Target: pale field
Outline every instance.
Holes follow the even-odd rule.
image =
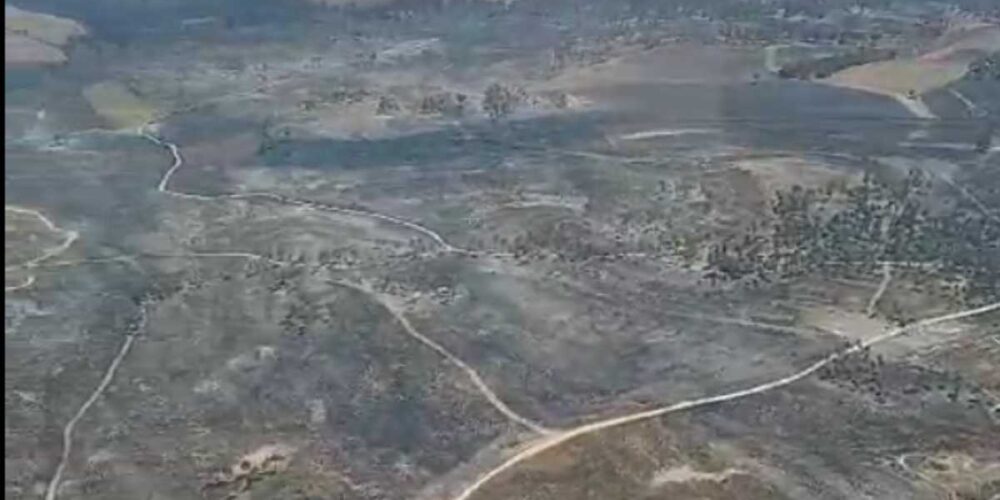
[[[1000,50],[1000,26],[986,25],[960,31],[946,33],[942,38],[944,45],[937,49],[919,56],[872,63],[848,68],[833,75],[825,81],[835,85],[886,95],[896,96],[913,92],[919,95],[941,88],[963,77],[970,62],[975,58],[977,53]]]
[[[140,99],[122,84],[112,81],[108,81],[91,85],[82,92],[94,111],[116,128],[134,128],[150,122],[154,117],[154,109]]]
[[[85,35],[87,31],[82,25],[73,20],[51,15],[28,11],[9,5],[5,5],[5,31],[20,34],[44,43],[56,46],[66,45],[72,38]]]
[[[25,36],[5,32],[5,65],[58,64],[66,62],[67,58],[61,49]]]
[[[720,49],[716,47],[704,47],[691,44],[680,44],[661,47],[646,51],[627,50],[600,63],[589,65],[570,65],[553,78],[533,87],[537,90],[558,90],[571,91],[590,88],[641,83],[680,84],[703,83],[722,83],[747,80],[760,65],[759,51],[744,49]]]
[[[87,31],[82,25],[70,19],[27,11],[5,4],[5,65],[62,64],[68,59],[61,49],[73,38],[86,35]]]
[[[829,78],[829,82],[839,86],[888,95],[905,94],[911,91],[921,94],[943,87],[961,78],[966,72],[968,61],[956,59],[944,61],[929,61],[918,59],[904,59],[887,61],[852,67],[837,73]]]

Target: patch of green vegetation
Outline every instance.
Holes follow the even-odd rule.
[[[116,128],[128,128],[137,127],[152,121],[154,117],[154,109],[146,103],[141,100],[130,90],[125,86],[115,81],[108,81],[95,84],[88,87],[82,92],[94,111]]]

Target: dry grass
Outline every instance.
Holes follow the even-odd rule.
[[[1000,50],[1000,26],[992,25],[981,25],[970,29],[959,29],[945,34],[939,41],[939,48],[919,56],[872,63],[848,68],[835,74],[826,80],[832,84],[879,94],[895,96],[907,94],[912,91],[919,95],[944,87],[964,76],[970,61],[979,53]]]
[[[950,493],[951,498],[989,498],[990,490],[994,492],[995,484],[1000,481],[1000,463],[995,460],[980,460],[961,452],[948,453],[942,452],[925,458],[917,465],[916,469],[925,480],[934,484],[939,488]]]
[[[830,77],[828,81],[840,86],[886,95],[906,94],[912,90],[918,94],[923,94],[946,85],[961,78],[965,73],[969,61],[964,58],[954,58],[942,60],[915,59],[900,59],[867,64],[846,69]]]
[[[1000,26],[988,24],[977,24],[968,26],[959,26],[945,33],[939,41],[938,48],[921,56],[922,60],[937,60],[950,57],[962,51],[978,51],[989,52],[1000,50]]]

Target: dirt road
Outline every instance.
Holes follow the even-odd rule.
[[[143,127],[137,133],[155,144],[168,150],[172,158],[171,166],[161,179],[157,186],[159,192],[184,198],[201,200],[267,199],[289,205],[308,208],[322,212],[333,212],[376,219],[407,228],[427,236],[448,252],[459,253],[473,253],[449,244],[439,233],[420,225],[384,214],[362,210],[342,208],[320,203],[294,199],[272,193],[225,194],[213,196],[195,195],[170,190],[171,177],[184,165],[184,159],[177,145],[166,141],[150,133]],[[379,303],[389,311],[409,335],[436,352],[467,374],[470,379],[479,391],[495,408],[509,419],[534,431],[543,434],[552,432],[543,426],[519,414],[507,406],[485,382],[476,370],[439,344],[417,331],[404,315],[388,300],[372,290],[357,284],[341,281],[336,284],[362,292]],[[233,252],[228,253],[215,253],[210,256],[230,256],[272,260],[256,254]],[[194,258],[200,254],[191,254]]]
[[[797,372],[782,378],[741,390],[719,395],[684,401],[667,406],[639,412],[582,425],[578,427],[548,435],[484,474],[454,497],[453,500],[468,500],[487,483],[502,473],[527,460],[577,437],[610,428],[698,407],[706,406],[739,399],[749,396],[760,394],[783,387],[805,378],[832,362],[844,356],[899,336],[911,330],[949,321],[975,316],[1000,309],[1000,302],[977,308],[926,319],[889,331],[826,357]]]
[[[781,70],[781,66],[777,62],[777,52],[782,49],[790,46],[786,44],[772,44],[764,48],[765,62],[764,64],[767,71],[776,74]]]
[[[26,279],[17,285],[5,286],[5,293],[12,292],[28,288],[34,284],[36,279],[34,275],[29,275]]]
[[[431,239],[445,251],[451,253],[472,253],[471,251],[457,247],[449,243],[439,233],[419,224],[392,216],[372,211],[339,207],[327,204],[291,198],[277,194],[265,192],[255,193],[224,194],[210,196],[193,194],[180,192],[170,189],[170,181],[175,174],[184,164],[184,160],[179,148],[176,144],[166,141],[148,132],[146,127],[141,127],[138,134],[157,145],[167,149],[172,157],[172,165],[158,183],[157,188],[159,192],[182,198],[204,201],[219,200],[238,200],[267,199],[280,203],[293,206],[309,208],[316,211],[336,213],[379,220],[394,225],[400,226],[419,233]]]
[[[976,105],[973,101],[956,89],[949,89],[949,93],[958,100],[965,106],[970,117],[977,117],[982,116],[982,112],[978,105]]]
[[[39,256],[25,262],[5,267],[5,272],[36,268],[42,263],[67,251],[79,238],[79,232],[60,228],[53,221],[37,210],[15,206],[5,206],[5,212],[12,212],[22,214],[31,215],[41,220],[48,230],[65,235],[63,242],[56,246],[44,251]],[[5,286],[5,293],[26,289],[34,285],[36,278],[33,274],[29,276],[19,285]]]
[[[545,435],[552,434],[553,431],[519,414],[504,403],[499,397],[485,382],[475,369],[435,341],[420,333],[391,301],[365,286],[345,281],[334,281],[335,284],[363,293],[384,307],[390,313],[409,335],[436,352],[465,373],[483,396],[488,400],[491,405],[510,420],[519,424],[537,433]]]
[[[145,127],[138,131],[146,139],[168,150],[172,157],[172,164],[156,186],[159,192],[184,198],[202,200],[225,200],[262,198],[294,206],[304,207],[323,212],[332,212],[377,219],[407,228],[427,236],[448,252],[459,253],[472,253],[449,244],[439,233],[426,227],[385,214],[354,209],[347,209],[319,203],[294,199],[272,193],[226,194],[214,196],[194,195],[170,190],[170,179],[184,164],[184,159],[177,145],[166,141],[146,131]],[[403,327],[407,333],[445,358],[467,374],[470,379],[483,396],[499,411],[511,420],[538,433],[547,433],[551,431],[510,409],[483,380],[475,370],[455,355],[436,342],[420,333],[393,304],[375,292],[357,284],[345,282],[336,282],[340,285],[362,292],[375,300],[388,310]],[[255,259],[267,259],[259,254],[238,253],[212,254],[214,256],[240,256]]]
[[[883,262],[882,267],[882,271],[883,277],[876,292],[872,296],[869,301],[866,308],[866,312],[869,317],[874,317],[878,303],[887,289],[892,277],[892,264],[889,262]]]
[[[45,500],[56,500],[61,481],[69,460],[72,450],[73,434],[75,427],[97,400],[101,397],[113,380],[120,365],[130,350],[138,335],[144,331],[147,323],[147,304],[143,303],[140,307],[140,317],[137,323],[126,336],[118,352],[109,365],[98,385],[64,427],[62,434],[62,452],[60,460],[45,492]]]
[[[78,239],[79,235],[76,231],[63,229],[58,226],[41,212],[37,210],[14,206],[5,206],[5,211],[29,215],[31,215],[41,220],[48,230],[65,235],[64,241],[60,244],[43,252],[40,256],[29,260],[25,262],[10,266],[6,266],[5,270],[29,269],[35,267],[42,262],[65,252]]]

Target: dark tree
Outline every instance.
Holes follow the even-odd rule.
[[[523,91],[516,89],[497,83],[494,83],[485,90],[482,106],[484,111],[491,119],[495,121],[508,115],[516,108],[523,98]]]

